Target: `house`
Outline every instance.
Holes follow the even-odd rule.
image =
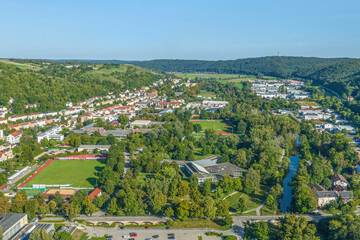
[[[26,213],[5,213],[1,215],[0,216],[0,226],[2,227],[3,235],[3,240],[7,240],[12,238],[15,234],[27,224],[28,224],[28,220],[27,215]]]
[[[347,188],[349,184],[348,184],[347,180],[341,175],[339,174],[335,174],[331,176],[331,181],[333,186],[342,186],[343,188]]]
[[[8,120],[4,118],[0,118],[0,124],[7,124],[8,121],[6,121]]]
[[[0,153],[0,162],[6,161],[7,159],[6,155],[1,152]]]
[[[354,97],[350,96],[348,96],[347,99],[349,101],[354,101]]]
[[[338,201],[339,199],[340,196],[342,200],[345,203],[349,202],[353,200],[353,192],[351,191],[344,191],[340,192],[334,191],[317,191],[316,194],[317,194],[318,202],[318,206],[321,207],[322,207],[328,204],[333,201]]]
[[[92,202],[96,195],[97,196],[101,196],[102,192],[101,189],[97,188],[95,188],[89,195],[90,200],[91,200]]]
[[[16,131],[7,136],[6,141],[7,139],[7,142],[14,144],[20,143],[20,139],[22,136],[22,131]]]

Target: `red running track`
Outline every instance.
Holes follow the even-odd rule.
[[[17,186],[17,189],[21,189],[23,187],[38,174],[50,164],[55,160],[52,159],[50,160],[43,165],[33,174],[23,182]]]

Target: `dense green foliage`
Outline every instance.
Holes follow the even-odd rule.
[[[13,65],[0,62],[0,105],[7,106],[10,96],[15,100],[12,106],[14,114],[35,111],[43,112],[48,111],[58,111],[65,108],[65,103],[82,101],[94,96],[105,96],[110,91],[117,93],[125,89],[139,88],[150,84],[155,81],[165,77],[167,75],[129,65],[124,66],[122,71],[113,71],[109,73],[105,73],[100,76],[91,73],[98,71],[89,66],[89,64],[82,64],[77,67],[67,68],[65,65],[57,63],[44,64],[40,70],[21,69]],[[37,109],[25,109],[24,104],[39,104]],[[99,68],[119,68],[119,65],[106,65]],[[106,75],[110,75],[115,81],[107,80]]]
[[[283,78],[300,78],[312,80],[316,83],[323,85],[341,94],[352,95],[360,100],[360,91],[358,86],[360,78],[360,59],[336,58],[324,58],[302,57],[261,57],[259,58],[252,58],[232,60],[222,61],[183,60],[159,60],[132,62],[134,65],[166,71],[185,72],[209,72],[235,74],[246,74],[262,76],[265,75]]]

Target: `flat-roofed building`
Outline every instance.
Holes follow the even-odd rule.
[[[7,240],[10,239],[27,224],[28,224],[27,214],[25,213],[5,213],[1,215],[0,216],[0,226],[2,227],[3,233],[3,240]]]
[[[86,150],[90,153],[94,152],[95,148],[96,149],[100,152],[106,151],[107,152],[108,152],[110,147],[112,146],[110,145],[81,145],[79,146],[77,151],[80,152],[84,150]]]

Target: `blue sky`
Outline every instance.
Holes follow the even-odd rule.
[[[62,59],[66,58],[91,59],[109,59],[138,60],[168,58],[185,59],[207,59],[211,60],[240,58],[275,55],[279,52],[283,56],[356,57],[360,57],[360,1],[356,0],[193,0],[127,0],[105,0],[101,1],[65,0],[58,1],[46,0],[0,0],[0,58],[43,58]]]

